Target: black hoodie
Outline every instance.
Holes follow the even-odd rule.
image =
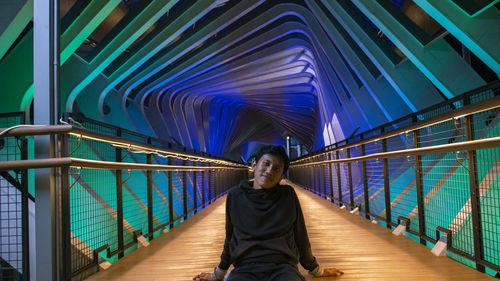
[[[252,182],[242,181],[239,186],[233,187],[228,193],[226,201],[226,236],[219,269],[227,270],[232,263],[236,266],[249,263],[287,263],[296,266],[299,261],[306,270],[313,270],[319,265],[312,253],[303,215],[298,198],[293,188],[287,185],[278,185],[269,189],[254,189]]]

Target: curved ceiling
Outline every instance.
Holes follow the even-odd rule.
[[[498,79],[500,71],[500,50],[493,41],[484,39],[483,17],[490,19],[489,26],[500,26],[498,5],[477,10],[472,17],[459,7],[444,1],[421,0],[417,1],[307,0],[286,1],[186,0],[62,0],[61,5],[61,93],[64,109],[191,147],[235,159],[246,158],[251,148],[260,143],[284,143],[287,135],[310,150],[341,140],[355,132],[369,129]],[[6,84],[12,99],[1,106],[0,111],[28,110],[33,94],[32,77],[23,73],[33,67],[32,56],[33,40],[29,9],[34,0],[12,1],[10,14],[16,15],[0,25],[1,38],[9,46],[0,48],[0,83]],[[488,35],[498,39],[500,28],[488,28]]]

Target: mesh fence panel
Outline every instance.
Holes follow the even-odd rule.
[[[383,164],[381,159],[377,159],[373,160],[368,160],[366,165],[367,167],[368,189],[370,212],[376,215],[380,216],[385,217],[385,206],[384,187],[383,168]],[[373,142],[365,145],[365,152],[367,155],[381,152],[382,147],[380,142]]]
[[[492,149],[485,149],[477,151],[477,165],[479,184],[480,204],[481,222],[481,226],[483,238],[484,254],[485,260],[496,265],[500,265],[500,256],[499,252],[500,246],[500,163],[500,148],[494,148]]]
[[[181,172],[175,171],[173,173],[172,171],[173,192],[173,207],[178,216],[174,217],[174,219],[176,219],[182,215],[184,213],[183,208],[183,188],[182,177]]]
[[[23,211],[22,206],[22,188],[27,185],[21,174],[26,173],[26,169],[22,171],[0,171],[0,280],[22,280],[23,266],[23,239],[22,216]],[[20,140],[14,137],[0,138],[0,161],[4,161],[21,160],[21,153]],[[23,118],[21,114],[15,114],[3,115],[0,115],[0,128],[5,128],[21,124],[23,123]]]
[[[93,262],[93,250],[108,244],[113,252],[118,249],[117,235],[116,210],[117,206],[116,187],[116,177],[113,171],[105,170],[84,169],[70,168],[70,207],[72,266],[72,271],[75,272],[89,265]]]
[[[340,175],[341,179],[342,195],[342,202],[346,203],[350,203],[350,192],[349,183],[348,168],[348,164],[344,162],[340,164]],[[339,151],[339,155],[340,159],[344,159],[347,158],[347,154],[346,150]]]
[[[388,159],[389,181],[389,185],[391,205],[392,222],[397,222],[398,216],[406,217],[411,213],[418,213],[416,192],[415,169],[414,157],[398,157]],[[394,136],[387,139],[387,143],[388,151],[395,151],[413,148],[413,139],[412,134],[401,134],[403,135]],[[411,222],[410,229],[418,231],[418,223]]]
[[[193,172],[185,172],[187,181],[187,206],[188,212],[194,208],[194,194],[195,190],[194,179],[195,181]]]
[[[134,236],[129,234],[141,229],[143,234],[149,233],[148,220],[147,193],[147,176],[146,171],[136,170],[126,171],[128,170],[122,170],[122,181],[124,225],[124,244],[128,244],[134,241]],[[131,153],[130,151],[124,150],[122,152],[122,162],[147,164],[146,154]],[[153,221],[158,224],[158,221],[153,215]]]
[[[337,201],[341,200],[341,199],[339,195],[339,187],[342,185],[339,185],[340,175],[338,171],[339,169],[340,164],[336,163],[332,164],[329,164],[329,168],[332,174],[332,183],[333,198]],[[336,154],[332,152],[331,155],[331,159],[336,160],[338,159]]]
[[[364,183],[363,185],[364,178],[362,168],[362,162],[350,162],[353,184],[353,196],[355,206],[362,205],[364,204]],[[351,149],[351,157],[357,157],[362,156],[361,146],[356,146]]]

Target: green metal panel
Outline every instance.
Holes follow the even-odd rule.
[[[416,65],[419,70],[425,74],[444,95],[450,98],[481,86],[486,83],[442,38],[437,40],[430,45],[424,46],[407,30],[386,10],[375,1],[367,1],[353,0],[353,2],[403,53]]]
[[[66,111],[72,111],[72,105],[78,94],[89,84],[112,62],[129,46],[146,31],[162,16],[178,1],[172,0],[156,0],[158,1],[153,1],[117,36],[105,47],[101,51],[90,63],[91,67],[85,74],[77,78],[77,84],[72,88],[66,104]]]
[[[411,61],[406,60],[395,66],[386,55],[372,40],[362,29],[349,14],[348,11],[344,10],[336,1],[330,1],[322,0],[323,3],[346,31],[377,67],[387,80],[410,108],[420,110],[443,100],[439,94],[429,81],[425,77],[415,66]],[[340,42],[342,37],[336,36]],[[332,28],[332,33],[336,30]]]
[[[484,10],[476,16],[472,17],[458,7],[451,1],[427,0],[415,0],[414,2],[430,15],[470,50],[483,61],[498,75],[500,75],[500,50],[499,46],[500,34],[500,11],[493,7]]]
[[[0,60],[5,55],[8,50],[22,32],[27,25],[33,18],[33,0],[28,0],[24,2],[24,4],[19,1],[8,1],[9,3],[5,3],[6,1],[2,1],[1,5],[2,9],[0,13],[0,17],[2,20],[0,22]],[[10,20],[13,15],[16,16],[11,20]],[[4,28],[3,27],[4,25],[8,25]]]

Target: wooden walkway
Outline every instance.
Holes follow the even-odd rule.
[[[296,188],[305,217],[314,254],[322,265],[336,267],[346,272],[343,276],[335,278],[311,278],[302,267],[301,271],[309,280],[376,281],[406,280],[404,281],[441,280],[466,281],[499,280],[445,257],[436,257],[430,253],[430,248],[421,245],[408,238],[394,235],[388,230],[357,215],[353,215],[302,189]],[[149,247],[139,249],[111,266],[108,270],[97,273],[86,280],[146,280],[187,281],[201,271],[210,272],[218,264],[224,238],[224,225],[225,197],[223,197],[171,231],[153,240]]]

